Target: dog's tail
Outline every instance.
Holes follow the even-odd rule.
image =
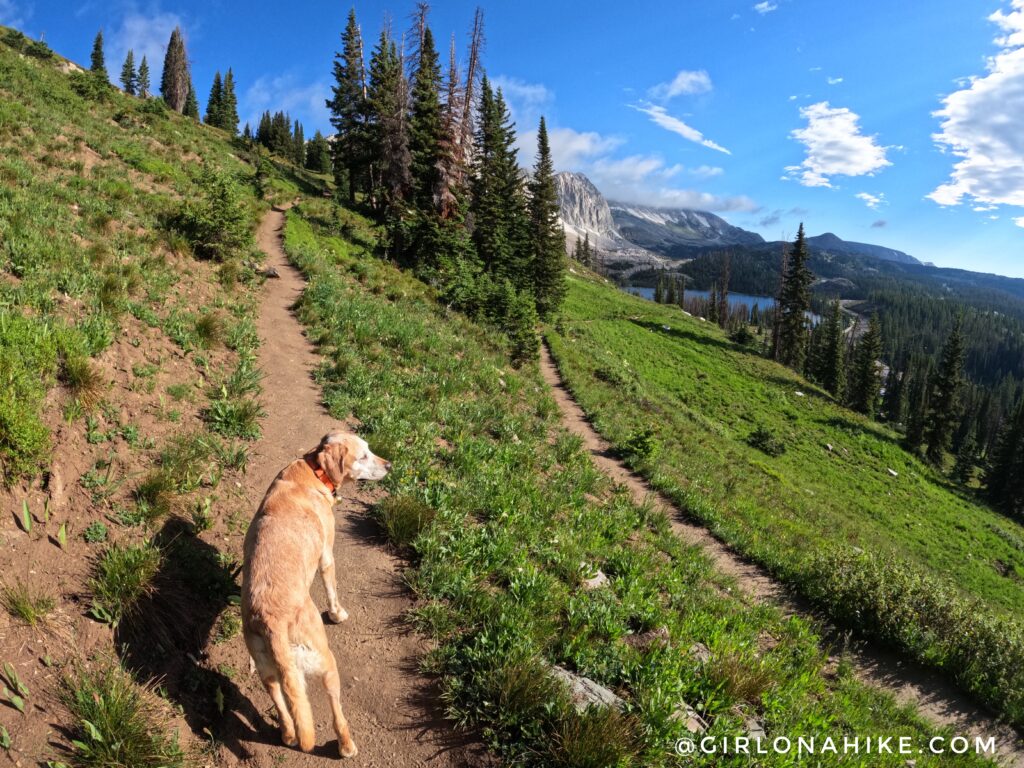
[[[269,643],[272,657],[281,677],[281,684],[289,712],[294,722],[299,746],[302,751],[307,752],[311,751],[315,744],[315,727],[311,708],[305,685],[305,674],[299,667],[292,649],[286,626],[281,626],[269,631]]]

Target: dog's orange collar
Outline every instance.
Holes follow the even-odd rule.
[[[303,458],[307,464],[314,473],[317,478],[326,486],[329,492],[333,495],[335,491],[335,485],[328,476],[324,469],[323,469],[312,455],[307,455]]]

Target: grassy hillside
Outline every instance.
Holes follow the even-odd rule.
[[[373,231],[350,212],[340,224],[329,203],[314,200],[289,213],[285,249],[311,280],[300,304],[300,315],[326,359],[320,375],[329,409],[338,418],[354,416],[373,448],[393,460],[393,471],[384,482],[391,495],[375,509],[381,525],[412,561],[407,580],[420,599],[414,620],[439,643],[428,664],[444,677],[444,695],[453,718],[479,727],[495,749],[514,761],[550,766],[721,764],[721,757],[679,758],[670,749],[685,727],[673,714],[686,701],[709,722],[712,735],[743,734],[748,717],[760,721],[769,734],[830,733],[905,733],[918,739],[930,727],[855,681],[846,665],[829,666],[810,624],[737,599],[699,550],[682,545],[660,513],[637,507],[595,470],[579,440],[559,429],[554,405],[535,366],[517,371],[510,367],[503,337],[486,332],[436,303],[428,287],[367,254]],[[554,662],[609,686],[626,700],[625,710],[575,711],[544,670]],[[581,584],[599,569],[611,579],[607,587],[587,591]],[[768,756],[761,765],[791,765],[794,756]],[[903,760],[879,756],[871,765],[903,765]],[[338,231],[356,232],[357,243],[339,238]]]
[[[1018,617],[1024,607],[1024,528],[952,488],[930,468],[900,447],[897,434],[839,406],[825,393],[784,368],[728,340],[718,328],[682,312],[629,296],[599,281],[575,277],[561,321],[546,335],[564,378],[599,430],[649,479],[723,539],[828,606],[836,620],[882,637],[957,675],[973,691],[1020,722],[1024,719],[1023,681],[1014,665],[1024,658],[1024,639],[1018,625],[984,616]],[[997,652],[978,641],[976,627],[989,626],[1005,641]],[[916,573],[942,580],[922,587]],[[970,626],[965,643],[950,636]]]
[[[76,765],[182,765],[207,726],[217,731],[216,697],[231,692],[224,672],[188,662],[184,650],[200,659],[206,644],[231,638],[238,631],[235,573],[241,537],[252,512],[239,490],[251,440],[259,435],[259,374],[254,364],[258,340],[253,322],[260,282],[249,266],[252,228],[267,202],[256,199],[252,170],[230,137],[169,112],[157,101],[127,98],[111,88],[97,98],[70,64],[12,30],[0,28],[0,540],[0,666],[4,669],[0,698],[0,743],[14,761],[57,759]],[[295,173],[271,169],[270,195],[293,196],[299,190]],[[220,232],[235,228],[236,240],[226,250],[196,221],[213,212]],[[161,675],[163,695],[184,709],[173,708],[135,681]],[[231,202],[229,216],[211,204],[218,197]],[[56,737],[51,723],[67,728]]]

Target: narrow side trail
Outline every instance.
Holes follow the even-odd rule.
[[[335,550],[339,599],[351,617],[341,624],[326,623],[329,642],[337,660],[342,684],[342,704],[360,753],[344,765],[386,768],[409,768],[428,765],[449,768],[487,763],[486,753],[444,721],[436,683],[418,672],[417,663],[427,647],[425,642],[409,631],[403,619],[412,602],[400,579],[402,563],[388,553],[366,513],[369,504],[380,492],[370,486],[346,486],[346,497],[336,509],[337,531]],[[262,400],[267,413],[247,471],[248,496],[254,511],[273,478],[283,467],[316,445],[323,434],[339,424],[323,409],[321,394],[311,376],[320,360],[291,310],[306,284],[300,274],[288,261],[281,243],[285,214],[276,208],[265,215],[258,230],[258,244],[280,277],[268,280],[257,325],[261,341],[258,363],[264,374]],[[337,766],[339,758],[326,695],[317,681],[310,679],[307,686],[316,719],[317,747],[310,755],[282,745],[271,701],[255,674],[238,682],[242,695],[248,698],[264,721],[238,725],[233,756],[249,766]],[[315,579],[313,597],[319,607],[327,606],[321,583]]]
[[[705,528],[686,519],[683,512],[615,457],[608,442],[599,435],[565,385],[546,344],[542,344],[540,366],[542,374],[560,410],[565,428],[581,437],[596,466],[615,482],[627,486],[637,504],[649,500],[667,512],[675,533],[688,543],[701,546],[720,571],[733,577],[748,600],[775,605],[788,614],[808,614],[811,610],[760,566],[742,558],[717,539]],[[931,671],[901,660],[894,655],[872,647],[863,645],[852,651],[853,663],[860,678],[869,684],[892,693],[899,702],[914,704],[925,718],[939,726],[951,728],[956,735],[990,737],[996,738],[1000,763],[1015,768],[1024,768],[1024,741],[1014,729],[999,723],[964,694]],[[794,737],[800,734],[780,734]]]

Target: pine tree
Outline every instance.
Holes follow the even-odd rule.
[[[1020,397],[1015,409],[1000,431],[990,468],[985,479],[987,493],[992,503],[1004,511],[1020,518],[1024,518],[1024,397]]]
[[[302,167],[305,165],[305,148],[304,129],[298,120],[295,119],[293,133],[293,143],[292,160],[297,166]]]
[[[842,399],[846,388],[845,353],[845,346],[843,332],[843,324],[840,301],[836,300],[831,305],[829,316],[824,323],[820,351],[820,365],[816,378],[828,392],[838,399]]]
[[[183,114],[192,89],[187,56],[180,27],[176,27],[171,34],[166,53],[161,81],[161,94],[170,108]],[[198,104],[194,112],[198,117]]]
[[[333,97],[326,102],[331,112],[331,122],[336,130],[334,149],[335,176],[340,185],[344,182],[350,202],[355,202],[357,190],[365,190],[369,184],[366,175],[368,162],[367,151],[367,87],[361,33],[353,7],[349,13],[346,28],[342,35],[342,51],[335,54],[333,70],[335,84],[332,88]]]
[[[126,55],[121,72],[120,79],[124,93],[133,96],[137,95],[138,89],[139,77],[135,69],[133,49],[129,49]]]
[[[674,305],[677,299],[676,292],[676,281],[674,277],[669,279],[668,278],[664,296],[664,303]]]
[[[653,301],[658,304],[663,304],[665,296],[665,286],[664,275],[658,277],[659,278],[656,284],[653,295]]]
[[[95,37],[91,54],[91,62],[90,71],[95,77],[97,81],[105,85],[109,82],[109,76],[105,65],[103,32],[100,30]]]
[[[778,359],[785,364],[797,370],[802,370],[806,354],[807,330],[807,313],[810,308],[810,286],[814,276],[806,266],[807,254],[803,224],[801,223],[793,246],[786,260],[786,266],[777,310],[779,314],[778,323]]]
[[[532,285],[538,316],[545,321],[553,316],[564,298],[567,288],[565,281],[565,246],[564,235],[558,223],[559,206],[554,178],[553,164],[545,119],[542,115],[538,130],[538,152],[530,187],[530,229],[533,258],[532,271]]]
[[[306,168],[316,173],[329,173],[331,169],[331,165],[330,146],[326,139],[318,129],[307,145],[306,152]]]
[[[678,281],[677,296],[677,304],[682,310],[685,306],[685,292],[686,280],[684,276],[681,276]]]
[[[184,116],[189,117],[199,123],[200,118],[199,107],[195,93],[190,81],[186,99],[186,101],[182,113]]]
[[[720,292],[718,301],[717,320],[719,325],[724,329],[728,322],[730,314],[730,307],[728,298],[731,264],[730,254],[727,252],[722,255],[722,260],[720,278]]]
[[[435,192],[439,185],[439,169],[441,162],[443,131],[440,97],[441,77],[439,62],[430,28],[425,26],[420,46],[418,63],[413,77],[411,94],[412,106],[409,128],[409,144],[414,205],[422,212],[437,211]]]
[[[589,239],[589,231],[585,235],[583,244],[581,261],[584,266],[591,268],[594,266],[594,258]]]
[[[235,90],[235,82],[232,69],[229,67],[223,82],[223,94],[221,104],[221,123],[219,127],[228,132],[231,136],[235,136],[238,132],[238,127],[239,119],[237,105],[237,98]]]
[[[224,92],[221,74],[219,69],[215,74],[208,99],[205,120],[206,124],[219,128],[223,127],[223,106]]]
[[[961,445],[957,453],[956,462],[952,474],[953,479],[957,482],[963,485],[967,485],[973,477],[974,469],[976,461],[976,448],[973,436],[969,436]]]
[[[395,44],[384,31],[371,57],[368,93],[368,110],[370,122],[367,138],[368,153],[379,166],[375,179],[375,188],[371,190],[371,199],[386,219],[391,248],[400,256],[403,249],[402,204],[408,194],[411,185],[407,103],[408,99],[408,84],[405,76],[403,60]]]
[[[931,360],[918,360],[914,368],[908,370],[909,382],[903,381],[903,388],[907,391],[905,412],[906,428],[905,441],[908,448],[915,451],[923,444],[929,407],[929,382],[931,378]]]
[[[142,98],[147,98],[151,95],[150,88],[151,86],[149,65],[144,54],[138,69],[136,87],[137,95]]]
[[[941,466],[945,453],[949,449],[954,429],[959,419],[959,396],[962,380],[964,356],[964,341],[962,331],[962,318],[958,316],[953,329],[942,350],[938,369],[931,386],[930,405],[924,438],[927,458],[937,465]]]
[[[878,359],[882,351],[882,338],[881,325],[876,312],[871,316],[867,330],[856,346],[850,384],[850,407],[872,418],[875,414],[881,386],[881,378]]]
[[[717,324],[718,322],[718,313],[719,309],[718,292],[717,284],[713,283],[709,291],[707,314],[707,321]]]
[[[246,121],[243,131],[242,138],[247,142],[252,142],[255,138],[252,131],[250,124]]]
[[[471,188],[472,193],[470,211],[473,217],[473,241],[484,268],[521,286],[526,284],[530,252],[527,240],[528,226],[528,213],[516,156],[514,127],[500,90],[493,92],[485,75],[482,82],[478,124],[474,142],[476,157]]]

